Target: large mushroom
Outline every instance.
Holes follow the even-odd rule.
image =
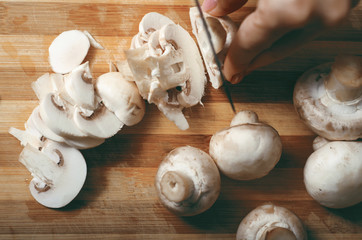
[[[231,123],[230,127],[215,133],[210,140],[209,149],[210,156],[214,159],[218,167],[222,173],[231,178],[237,180],[248,180],[260,178],[266,175],[272,170],[279,160],[282,152],[282,145],[279,134],[274,128],[269,125],[259,122],[258,117],[253,111],[241,111],[236,114]]]
[[[133,44],[131,48],[126,53],[128,63],[133,74],[137,86],[142,97],[150,103],[154,103],[165,116],[176,124],[178,128],[184,130],[190,126],[182,112],[183,108],[193,106],[201,102],[201,99],[204,93],[204,88],[206,79],[202,60],[196,44],[188,32],[181,27],[167,20],[163,17],[161,22],[154,18],[147,14],[141,22],[140,27],[147,22],[147,34],[143,33],[142,44]],[[160,25],[161,23],[166,25]]]
[[[192,29],[192,31],[196,38],[203,58],[210,81],[213,87],[217,89],[223,84],[219,70],[213,55],[211,47],[209,43],[207,34],[205,29],[199,12],[197,7],[192,7],[189,12]],[[212,39],[215,51],[220,62],[223,63],[225,59],[226,55],[231,43],[237,29],[236,24],[227,16],[219,17],[215,17],[205,12],[203,14],[208,25]]]
[[[159,166],[155,179],[155,185],[157,193],[162,204],[169,210],[177,215],[186,216],[190,216],[199,214],[205,211],[211,207],[219,196],[220,188],[220,177],[219,172],[215,164],[209,155],[201,150],[190,146],[183,147],[179,147],[171,151],[163,160]]]
[[[307,240],[307,234],[301,221],[294,213],[287,209],[283,207],[278,206],[271,204],[265,204],[256,208],[249,213],[241,222],[238,228],[237,233],[236,239],[239,240]]]
[[[314,151],[308,159],[304,168],[304,181],[307,191],[311,197],[324,206],[332,208],[345,208],[357,204],[362,201],[362,142],[352,141],[332,141],[330,142],[320,137],[317,137],[313,144]]]
[[[324,64],[312,69],[308,71],[299,78],[295,86],[294,93],[294,105],[302,121],[316,133],[321,136],[330,140],[355,140],[362,137],[362,57],[345,55],[336,57],[334,64]]]

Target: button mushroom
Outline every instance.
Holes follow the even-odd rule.
[[[266,124],[259,122],[256,113],[249,111],[240,111],[233,119],[230,127],[215,133],[210,140],[209,149],[210,156],[214,159],[221,172],[232,179],[241,180],[247,180],[260,178],[268,174],[270,170],[272,170],[279,160],[282,152],[282,146],[279,134],[274,128]]]
[[[201,102],[201,99],[204,93],[205,77],[203,63],[196,44],[186,30],[162,17],[163,21],[159,22],[154,18],[147,14],[141,22],[140,27],[147,22],[147,26],[141,28],[148,34],[142,33],[142,44],[134,45],[126,53],[128,63],[133,74],[137,86],[142,97],[150,103],[154,103],[165,116],[176,124],[178,128],[184,130],[189,127],[188,123],[182,112],[183,108],[193,106]]]
[[[50,208],[59,208],[63,207],[72,201],[77,196],[83,185],[86,177],[87,171],[86,163],[81,153],[77,149],[48,140],[40,150],[28,144],[24,148],[20,155],[19,160],[31,173],[33,178],[30,183],[29,188],[32,195],[40,204]]]
[[[283,207],[278,206],[271,204],[265,204],[256,208],[249,213],[241,222],[238,228],[237,233],[236,239],[239,240],[307,240],[307,235],[303,225],[301,221],[294,213],[287,209]]]
[[[299,115],[303,122],[319,135],[330,140],[355,140],[362,137],[362,57],[354,56],[338,56],[333,64],[327,64],[321,65],[308,71],[299,78],[295,86],[294,93],[294,105]]]
[[[200,14],[197,7],[192,7],[189,12],[192,29],[192,31],[196,38],[201,51],[208,75],[209,75],[209,79],[213,87],[217,90],[222,84],[222,80],[209,43],[207,37],[206,31],[203,24]],[[204,11],[204,16],[209,28],[215,50],[217,56],[221,63],[223,63],[232,40],[234,36],[237,29],[235,24],[230,18],[226,16],[222,17],[216,17],[212,16],[205,12]]]
[[[304,169],[304,181],[307,191],[311,197],[324,206],[332,208],[345,208],[357,204],[362,201],[362,142],[352,141],[332,141],[330,142],[320,137],[317,137],[313,144],[315,152],[311,154],[306,163]]]
[[[157,193],[162,204],[169,210],[177,215],[186,216],[196,215],[209,209],[214,203],[219,196],[220,188],[220,177],[219,172],[214,162],[208,154],[196,148],[188,146],[183,147],[179,147],[173,150],[164,158],[159,167],[155,179],[155,185]]]

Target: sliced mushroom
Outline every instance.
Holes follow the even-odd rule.
[[[139,123],[142,119],[145,113],[145,103],[138,91],[137,87],[134,82],[127,80],[127,76],[126,76],[121,72],[109,72],[102,75],[98,77],[96,84],[96,90],[102,101],[105,106],[116,115],[119,120],[126,125],[131,126]]]
[[[67,94],[70,97],[68,101],[73,105],[79,106],[86,109],[93,110],[97,109],[97,102],[95,97],[95,93],[92,76],[89,67],[89,61],[79,66],[74,69],[65,77],[64,82],[64,87]]]
[[[40,117],[44,122],[54,133],[62,137],[72,136],[75,137],[84,137],[88,135],[79,129],[75,123],[73,119],[74,111],[74,107],[61,99],[53,93],[49,93],[40,103],[39,108]]]
[[[304,182],[307,190],[311,197],[324,206],[332,208],[345,208],[360,203],[362,199],[362,142],[352,141],[333,141],[329,142],[318,137],[314,142],[314,147],[315,151],[311,154],[306,163],[304,169]]]
[[[73,121],[74,119],[75,124],[81,131],[85,133],[89,136],[96,138],[108,138],[113,136],[122,128],[124,124],[118,119],[114,113],[107,109],[104,105],[100,105],[90,116],[85,115],[79,108],[75,108],[74,116]]]
[[[202,54],[208,75],[209,75],[209,79],[213,87],[217,90],[222,84],[222,79],[215,60],[213,55],[211,47],[209,43],[207,34],[205,29],[199,12],[197,7],[192,7],[189,12],[192,29],[192,31],[196,38]],[[232,40],[236,32],[237,28],[235,23],[230,18],[226,16],[222,17],[216,17],[212,16],[205,12],[204,11],[204,16],[209,28],[213,43],[215,51],[220,62],[223,63]]]
[[[319,135],[330,140],[355,140],[362,137],[362,57],[352,56],[339,56],[333,64],[327,64],[321,65],[308,71],[299,78],[295,86],[294,93],[294,105],[302,121],[313,131]]]
[[[54,39],[49,48],[49,61],[52,68],[54,72],[63,74],[68,73],[81,64],[88,52],[90,45],[89,39],[82,31],[76,30],[72,30],[63,32]]]
[[[191,36],[181,26],[174,24],[167,24],[160,27],[159,22],[145,39],[145,43],[138,48],[126,51],[127,60],[134,76],[135,81],[142,97],[150,103],[156,104],[163,114],[177,125],[180,129],[184,130],[190,127],[182,113],[183,107],[190,107],[200,103],[204,93],[205,79],[204,70],[202,60],[197,47]]]
[[[214,203],[219,196],[220,188],[220,177],[219,172],[215,164],[209,155],[199,149],[188,146],[183,147],[179,147],[173,150],[164,158],[159,167],[155,179],[155,185],[157,193],[162,204],[169,210],[177,215],[186,216],[196,215],[209,209]]]
[[[249,111],[240,111],[234,118],[230,127],[215,133],[210,140],[209,151],[210,155],[215,161],[221,172],[232,179],[241,180],[249,180],[263,177],[271,171],[280,159],[282,151],[282,145],[280,137],[277,131],[269,125],[259,122],[256,113]]]
[[[34,134],[28,130],[25,130],[25,131],[12,127],[9,128],[9,133],[13,136],[19,140],[21,145],[24,146],[28,145],[28,144],[34,147],[35,148],[42,148],[44,144],[44,143],[41,136]]]
[[[81,153],[74,148],[54,142],[48,142],[40,151],[29,144],[25,146],[18,160],[32,173],[33,178],[30,183],[29,188],[32,195],[40,204],[50,208],[60,208],[65,206],[75,198],[83,186],[87,173],[87,169],[85,161]]]
[[[239,240],[307,240],[307,234],[301,221],[294,213],[287,209],[283,207],[278,206],[271,204],[265,204],[256,208],[249,213],[241,222],[238,228],[237,233],[236,239]]]
[[[50,79],[50,74],[48,73],[46,73],[42,75],[34,82],[32,82],[31,86],[38,99],[41,100],[45,97],[48,93],[53,92],[53,87],[52,83]]]

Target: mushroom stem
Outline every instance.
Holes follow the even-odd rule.
[[[362,98],[362,58],[357,56],[340,56],[336,58],[336,62],[332,65],[330,74],[326,77],[324,82],[327,93],[329,97],[340,102],[348,103],[353,104],[360,101]]]
[[[161,188],[161,193],[169,200],[173,202],[181,202],[189,198],[192,194],[194,190],[194,185],[192,180],[188,177],[180,173],[173,171],[168,171],[162,176],[160,184]]]
[[[297,239],[293,232],[288,229],[281,227],[276,227],[266,233],[265,240],[297,240]]]

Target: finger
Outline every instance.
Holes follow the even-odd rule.
[[[260,17],[258,11],[257,11],[250,14],[242,23],[232,42],[224,63],[224,73],[226,78],[233,84],[240,82],[242,78],[246,75],[246,72],[250,63],[259,53],[268,48],[277,40],[290,30],[277,24],[268,25],[264,24]]]
[[[224,16],[237,10],[243,6],[248,0],[205,0],[202,5],[202,6],[203,11],[215,16]]]
[[[294,30],[286,34],[280,39],[275,42],[271,47],[265,50],[253,59],[246,69],[245,72],[249,73],[250,72],[261,67],[266,66],[284,58],[290,55],[304,45],[315,38],[322,33],[325,28],[323,24],[315,22],[312,23],[314,24],[310,24],[306,27],[302,29]]]

